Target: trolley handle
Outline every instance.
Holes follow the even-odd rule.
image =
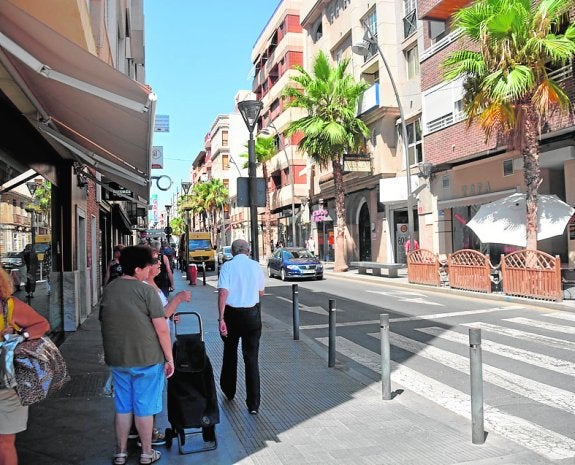
[[[173,318],[184,315],[194,315],[197,317],[199,326],[199,331],[201,338],[202,342],[203,340],[203,324],[202,319],[200,314],[194,311],[190,311],[186,312],[176,312],[173,314]],[[178,324],[174,324],[174,331],[176,337],[178,334]]]

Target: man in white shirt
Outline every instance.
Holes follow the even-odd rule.
[[[257,414],[260,406],[260,387],[259,364],[258,358],[261,329],[260,297],[264,295],[265,287],[265,280],[263,271],[259,263],[250,258],[250,244],[241,238],[232,242],[231,249],[233,259],[224,263],[221,268],[218,283],[219,330],[224,344],[223,362],[220,379],[220,385],[228,400],[233,400],[236,392],[237,376],[237,351],[240,338],[242,339],[242,350],[245,366],[246,402],[250,414]]]

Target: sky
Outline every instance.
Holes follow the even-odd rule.
[[[164,205],[174,201],[177,187],[181,192],[181,181],[188,181],[191,164],[204,147],[204,139],[217,115],[231,113],[234,109],[234,98],[238,90],[252,89],[252,78],[248,76],[252,67],[251,54],[253,46],[278,5],[280,0],[144,0],[146,80],[158,97],[156,115],[170,115],[170,133],[154,133],[154,146],[163,146],[164,169],[152,169],[152,176],[168,175],[173,183],[170,191],[160,191],[153,182],[151,194],[158,194],[158,212],[164,211]]]

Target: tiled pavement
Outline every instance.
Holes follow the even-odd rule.
[[[173,448],[159,447],[163,454],[160,464],[309,464],[472,465],[530,465],[552,463],[511,442],[491,433],[485,445],[472,445],[471,426],[468,421],[405,389],[391,401],[382,401],[380,386],[341,366],[327,368],[327,353],[323,353],[302,334],[300,341],[292,341],[291,327],[266,315],[264,307],[263,317],[264,325],[260,356],[262,383],[262,405],[258,416],[249,415],[244,405],[243,372],[240,367],[238,391],[235,401],[228,402],[218,389],[221,422],[217,427],[218,448],[213,451],[181,456],[175,440]],[[69,335],[61,347],[73,379],[58,395],[31,408],[28,431],[19,435],[17,441],[21,465],[110,464],[114,446],[112,399],[102,393],[108,370],[103,363],[99,324],[95,311],[78,331]],[[222,346],[217,330],[215,277],[209,276],[205,287],[200,280],[192,290],[192,303],[180,311],[195,310],[203,316],[205,341],[218,385]],[[138,464],[139,451],[133,443],[128,464]],[[190,288],[177,272],[176,289]],[[157,421],[161,427],[170,426],[164,413]]]

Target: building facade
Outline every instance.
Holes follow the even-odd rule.
[[[38,233],[43,229],[49,229],[51,250],[49,279],[37,284],[32,306],[49,319],[54,333],[75,330],[98,300],[104,271],[115,242],[131,243],[133,235],[132,228],[145,213],[149,195],[150,153],[155,104],[155,96],[144,83],[143,13],[141,0],[109,0],[38,2],[11,0],[0,4],[0,25],[3,35],[0,39],[0,115],[5,131],[0,137],[2,200],[17,193],[17,187],[36,180],[51,186],[51,210],[30,226]],[[13,199],[12,217],[23,216],[18,199]],[[31,243],[30,233],[24,240]]]
[[[506,149],[506,141],[495,135],[486,141],[482,130],[476,125],[468,127],[462,108],[463,82],[459,80],[444,83],[440,71],[440,65],[449,54],[463,45],[460,31],[452,28],[451,15],[471,2],[455,0],[419,0],[417,4],[417,13],[423,24],[423,51],[421,55],[421,82],[423,105],[422,129],[425,159],[434,165],[431,180],[431,195],[419,204],[421,245],[444,255],[466,247],[490,254],[491,262],[498,263],[501,254],[513,249],[501,244],[483,244],[466,225],[482,204],[504,197],[515,192],[525,192],[522,154]],[[540,194],[555,194],[571,205],[575,205],[575,148],[573,115],[565,117],[552,117],[542,125],[540,140],[540,161],[543,181],[539,189]],[[538,248],[553,255],[559,254],[563,263],[575,264],[575,239],[566,231],[563,235],[537,242]],[[573,78],[573,62],[552,72],[566,89],[572,101],[575,97],[575,82]]]
[[[421,30],[415,16],[415,3],[408,1],[363,1],[334,0],[326,2],[322,1],[306,2],[301,13],[301,23],[305,33],[304,61],[306,69],[311,69],[314,58],[321,49],[336,63],[344,57],[351,60],[348,70],[357,80],[362,79],[370,84],[359,105],[358,114],[369,127],[371,135],[365,143],[363,157],[369,160],[349,169],[344,178],[346,197],[346,223],[345,244],[348,260],[405,261],[404,243],[406,239],[407,224],[406,167],[411,168],[413,189],[417,188],[417,167],[423,160],[420,123],[421,111],[419,61],[418,57],[421,46]],[[312,226],[316,231],[318,248],[322,259],[333,259],[333,232],[335,213],[333,177],[330,170],[312,165],[309,169],[312,212]],[[404,153],[399,121],[399,107],[382,54],[386,59],[404,110],[409,139],[408,144],[409,164]],[[375,37],[381,53],[372,44],[366,57],[353,54],[353,46],[362,42],[368,28]],[[419,230],[416,212],[414,208],[414,231],[417,239]],[[313,213],[313,211],[327,211],[329,215]]]

